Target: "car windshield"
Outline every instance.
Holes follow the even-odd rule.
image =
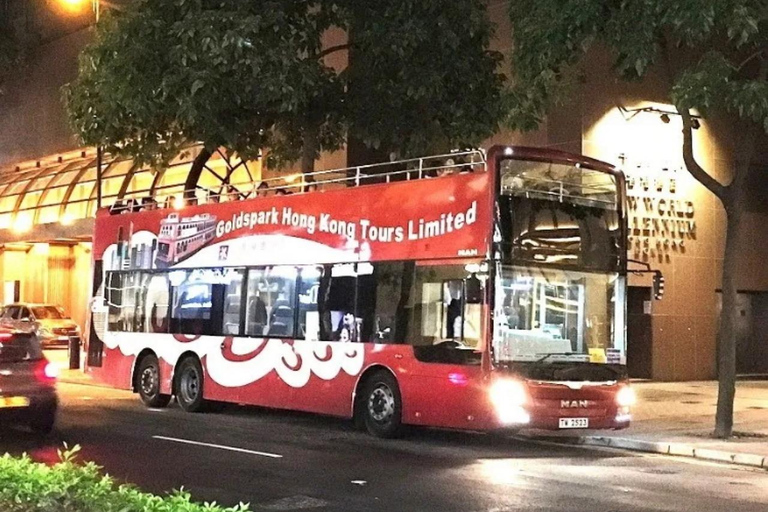
[[[525,361],[534,362],[583,362],[625,364],[625,330],[615,328],[623,325],[624,308],[615,305],[624,303],[625,279],[617,273],[582,272],[528,267],[501,266],[497,273],[494,340],[494,362],[501,363]]]
[[[42,352],[40,347],[36,340],[32,336],[24,334],[4,334],[0,333],[0,363],[12,363],[33,360],[37,360],[42,358]]]
[[[62,319],[66,318],[66,317],[62,310],[55,306],[39,306],[37,307],[33,307],[32,311],[36,319],[40,320],[53,319]]]

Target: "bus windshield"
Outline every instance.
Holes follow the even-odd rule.
[[[616,176],[609,173],[584,168],[577,165],[534,161],[504,160],[500,164],[501,194],[499,201],[500,236],[503,261],[524,263],[549,264],[595,270],[619,270],[625,250],[621,225],[621,204]]]
[[[495,362],[499,364],[523,361],[536,362],[583,362],[625,364],[624,328],[614,326],[623,326],[625,278],[618,273],[589,273],[574,271],[500,265],[496,273],[495,323],[493,345]]]

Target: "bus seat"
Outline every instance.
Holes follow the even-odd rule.
[[[287,324],[277,321],[272,323],[269,327],[267,335],[270,336],[287,336],[290,334],[289,329]]]
[[[278,305],[275,309],[273,313],[273,319],[282,318],[293,318],[293,309],[288,306],[282,305]]]
[[[249,321],[247,327],[246,334],[252,336],[263,336],[265,333],[265,324],[259,322]]]
[[[239,334],[240,316],[240,304],[239,297],[234,296],[232,297],[228,297],[228,301],[226,305],[223,318],[224,328],[224,334]]]

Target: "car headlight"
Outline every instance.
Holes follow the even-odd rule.
[[[51,337],[53,336],[53,332],[49,329],[45,327],[41,327],[38,331],[38,334],[43,337]]]
[[[619,406],[624,407],[629,407],[635,404],[637,400],[635,392],[632,388],[628,386],[624,386],[617,392],[616,397],[616,401]]]

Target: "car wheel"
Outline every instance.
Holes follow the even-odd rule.
[[[31,431],[36,435],[43,437],[49,435],[52,431],[54,427],[56,418],[56,414],[55,410],[47,410],[28,422],[28,425]]]
[[[181,362],[176,372],[175,385],[175,393],[178,404],[185,412],[199,412],[203,409],[205,402],[203,398],[204,376],[201,365],[198,359],[194,357],[188,357]]]
[[[369,433],[379,438],[392,438],[398,436],[402,430],[401,420],[402,416],[402,402],[398,384],[396,380],[389,372],[382,371],[374,374],[367,380],[363,388],[362,401],[360,409],[364,424]]]
[[[171,399],[171,395],[160,394],[160,372],[158,359],[153,355],[146,355],[140,362],[136,385],[138,392],[143,403],[148,407],[158,408],[167,406]]]

